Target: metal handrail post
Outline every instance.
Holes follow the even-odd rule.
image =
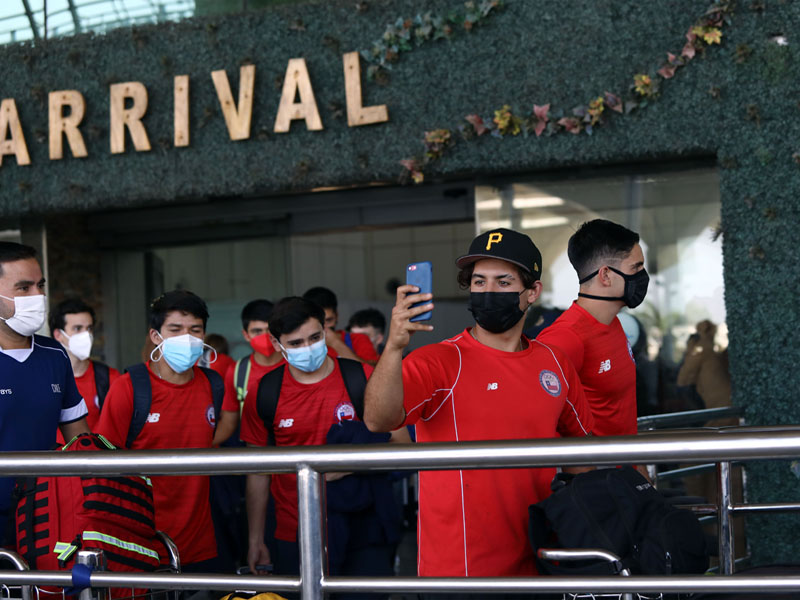
[[[733,505],[732,501],[731,464],[730,460],[717,463],[718,495],[718,539],[720,570],[721,574],[726,575],[733,574],[735,567],[733,526],[732,519]]]
[[[30,569],[26,560],[16,552],[6,549],[0,548],[0,559],[10,561],[19,571],[29,571]],[[21,592],[22,600],[32,600],[32,593],[31,586],[25,585],[21,587]]]
[[[301,596],[302,600],[322,600],[322,585],[327,569],[326,519],[325,482],[324,475],[305,465],[298,465],[297,479],[298,491],[298,535],[300,556]]]

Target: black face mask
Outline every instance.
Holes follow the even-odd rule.
[[[523,317],[525,312],[519,308],[519,297],[522,292],[471,292],[470,297],[469,308],[478,324],[484,329],[492,333],[502,333],[514,327]]]
[[[612,301],[622,301],[630,308],[634,308],[640,305],[643,301],[646,295],[649,283],[649,276],[645,269],[643,269],[633,274],[627,274],[609,266],[609,269],[623,277],[625,281],[625,287],[622,297],[608,297],[579,293],[578,296],[597,300]],[[598,275],[599,269],[578,282],[581,284]]]

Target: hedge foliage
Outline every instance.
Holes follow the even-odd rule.
[[[85,211],[137,205],[162,205],[187,199],[276,194],[319,187],[395,181],[404,171],[397,161],[421,152],[423,132],[443,127],[454,131],[470,113],[489,114],[507,104],[521,112],[546,103],[568,110],[605,92],[627,93],[635,73],[655,74],[669,52],[680,52],[688,29],[709,5],[699,0],[573,0],[569,3],[511,0],[473,30],[402,53],[385,81],[364,81],[364,104],[388,104],[390,123],[350,129],[345,122],[342,53],[370,48],[392,22],[427,12],[441,16],[460,6],[458,0],[338,0],[283,7],[240,15],[201,17],[174,24],[119,30],[105,36],[83,35],[34,45],[25,43],[0,47],[0,98],[15,97],[34,164],[21,168],[7,155],[0,170],[0,216]],[[660,96],[645,109],[614,117],[591,135],[482,137],[456,146],[426,171],[426,181],[625,163],[716,157],[721,171],[722,221],[726,293],[735,402],[745,407],[750,424],[797,423],[800,417],[797,333],[799,329],[797,227],[800,218],[800,168],[796,154],[800,149],[800,3],[777,0],[739,0],[719,46],[713,45],[661,86]],[[108,136],[108,84],[132,80],[144,82],[150,95],[145,122],[154,150],[144,153],[110,154]],[[89,104],[82,128],[90,157],[49,161],[47,154],[47,91],[80,89]],[[325,130],[314,133],[297,121],[287,135],[272,132],[287,60],[294,57],[306,58]],[[248,141],[229,142],[209,72],[226,68],[236,97],[239,65],[252,62],[257,68],[252,134]],[[797,500],[800,483],[787,467],[753,467],[751,501]],[[786,518],[769,517],[753,537],[758,559],[788,559],[798,547]],[[172,148],[172,76],[191,75],[191,147]],[[785,34],[789,45],[778,45],[773,38]]]

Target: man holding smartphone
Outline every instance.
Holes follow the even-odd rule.
[[[417,349],[403,361],[402,355],[414,331],[431,331],[434,327],[411,319],[433,309],[432,294],[421,294],[415,285],[399,286],[385,349],[367,386],[365,398],[365,422],[372,431],[388,431],[416,423],[418,443],[584,436],[592,434],[593,420],[576,372],[564,354],[522,335],[525,313],[541,294],[541,254],[528,236],[508,229],[495,229],[473,239],[468,253],[457,260],[459,285],[470,290],[470,309],[477,323],[451,339]],[[418,526],[419,568],[420,576],[507,576],[535,574],[534,558],[527,536],[528,506],[548,496],[555,469],[420,471],[420,509]]]

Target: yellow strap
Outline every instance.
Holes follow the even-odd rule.
[[[126,541],[109,535],[94,531],[84,531],[82,537],[84,541],[100,541],[117,547],[126,550],[138,553],[159,561],[159,556],[156,551],[138,544]]]
[[[249,600],[287,600],[287,599],[275,593],[271,592],[264,592],[250,597]],[[245,600],[240,596],[238,596],[234,593],[232,593],[225,596],[220,600]]]
[[[57,554],[57,559],[60,561],[67,561],[71,556],[78,548],[78,547],[69,543],[62,542],[58,542],[54,545],[53,552]]]
[[[247,394],[247,390],[251,368],[251,361],[249,356],[237,361],[234,368],[234,385],[236,389],[238,399],[240,406],[240,416],[241,416],[244,401]],[[239,372],[243,362],[246,362],[246,369],[244,375],[244,380],[241,386],[239,384]]]

